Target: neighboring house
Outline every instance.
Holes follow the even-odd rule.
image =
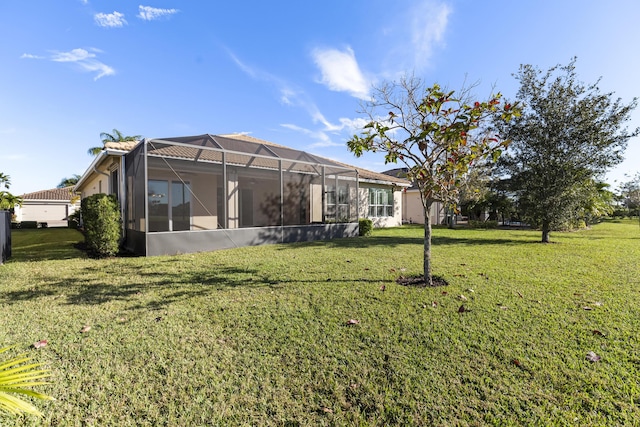
[[[171,138],[145,139],[139,142],[107,143],[74,187],[83,198],[98,193],[115,194],[121,204],[125,248],[134,253],[146,256],[195,252],[258,244],[315,240],[358,235],[358,218],[370,217],[376,226],[396,226],[402,223],[402,190],[411,184],[404,179],[365,170],[245,135],[204,135]]]
[[[413,182],[410,187],[402,189],[402,223],[408,223],[425,224],[424,211],[419,190]],[[446,224],[446,218],[447,212],[442,202],[434,202],[431,207],[431,225]],[[397,168],[383,172],[383,174],[400,178],[406,178],[408,170],[407,168]]]
[[[17,222],[33,221],[48,227],[68,227],[68,217],[80,208],[79,200],[74,200],[73,187],[65,187],[28,193],[21,196],[23,201],[21,206],[15,206],[14,211]]]

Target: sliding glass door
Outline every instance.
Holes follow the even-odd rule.
[[[149,232],[174,231],[181,231],[190,230],[191,226],[191,192],[188,182],[161,180],[149,180],[148,184],[149,228]]]

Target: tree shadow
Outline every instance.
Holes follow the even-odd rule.
[[[9,305],[25,301],[48,297],[58,299],[69,305],[100,305],[113,302],[122,301],[133,303],[127,309],[159,309],[179,301],[198,297],[239,287],[252,288],[271,286],[275,283],[267,278],[261,277],[258,271],[232,267],[218,266],[206,272],[172,272],[167,268],[162,271],[141,271],[140,266],[132,265],[127,266],[117,265],[118,266],[92,267],[83,270],[87,273],[80,277],[62,278],[54,276],[40,278],[40,285],[24,290],[0,293],[0,303]],[[113,274],[134,279],[127,283],[109,282],[108,277]],[[93,277],[99,272],[104,279],[97,280]],[[149,294],[158,294],[158,298],[149,299]]]
[[[12,255],[8,262],[13,262],[62,260],[86,258],[87,254],[82,250],[78,248],[78,244],[83,240],[83,235],[77,230],[66,228],[48,228],[44,229],[34,229],[12,230]]]
[[[421,237],[403,237],[381,236],[371,236],[369,237],[339,238],[321,241],[304,242],[288,244],[289,245],[304,247],[325,246],[337,248],[368,248],[380,246],[387,247],[398,247],[404,245],[423,245],[425,240]],[[436,246],[453,245],[467,245],[472,246],[495,245],[528,245],[538,241],[532,239],[528,240],[518,239],[513,239],[508,237],[500,238],[472,238],[437,236],[432,237],[432,245]],[[277,249],[282,250],[286,250],[290,247],[282,245]]]

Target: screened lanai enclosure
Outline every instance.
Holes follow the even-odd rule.
[[[196,252],[260,244],[293,242],[356,236],[358,232],[358,170],[304,152],[246,137],[207,135],[161,139],[145,139],[124,157],[124,209],[125,247],[134,253],[147,256]]]

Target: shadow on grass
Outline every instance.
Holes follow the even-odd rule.
[[[77,243],[84,240],[83,236],[78,230],[66,228],[47,228],[43,229],[24,229],[12,230],[12,256],[7,262],[39,261],[78,259],[87,257],[86,253],[76,248]]]
[[[367,248],[380,246],[393,248],[405,245],[423,245],[425,240],[421,237],[372,236],[372,237],[340,238],[324,241],[320,241],[293,243],[292,245],[309,246],[326,246],[338,248]],[[512,239],[507,237],[503,238],[462,238],[439,236],[434,236],[432,239],[432,245],[436,246],[441,245],[468,245],[472,246],[495,245],[526,245],[537,242],[537,240],[529,239]],[[285,250],[289,248],[283,245],[278,248],[280,250]]]
[[[17,291],[0,293],[0,303],[10,304],[42,298],[51,298],[68,305],[98,305],[114,302],[124,302],[129,310],[150,309],[161,309],[173,303],[210,295],[239,287],[246,288],[279,287],[293,282],[300,283],[300,280],[272,280],[262,270],[213,264],[195,269],[179,257],[169,258],[139,258],[128,261],[100,262],[84,267],[81,272],[56,274],[39,278],[39,284]],[[87,255],[74,247],[83,236],[75,230],[49,230],[26,230],[18,232],[16,252],[24,254],[16,256],[14,261],[85,259]],[[380,246],[391,248],[407,245],[423,245],[422,236],[374,236],[368,237],[335,239],[327,241],[303,242],[280,246],[278,250],[291,249],[298,247],[360,248],[364,249]],[[507,235],[503,238],[475,238],[435,236],[433,240],[433,245],[527,245],[534,241],[510,239]],[[326,280],[336,283],[354,280],[328,276]],[[380,283],[378,279],[360,278],[356,280]]]
[[[222,266],[216,266],[207,272],[199,271],[195,272],[173,271],[165,259],[160,266],[160,262],[153,262],[143,265],[130,265],[114,264],[84,268],[82,276],[62,278],[58,276],[39,278],[40,285],[23,290],[0,293],[0,303],[11,304],[47,297],[58,299],[67,305],[98,305],[120,301],[130,302],[128,309],[161,309],[175,302],[200,297],[241,286],[245,288],[271,286],[275,283],[259,276],[259,271]],[[108,281],[110,276],[118,278],[112,282]],[[131,282],[122,283],[123,278]]]

